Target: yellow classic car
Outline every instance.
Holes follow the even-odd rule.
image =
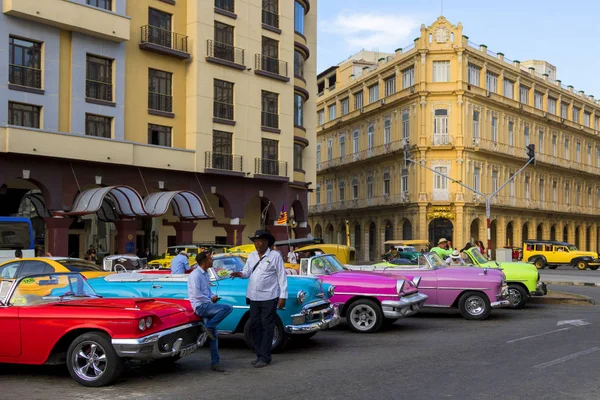
[[[335,255],[338,260],[343,264],[351,264],[355,263],[356,259],[356,251],[354,247],[344,245],[330,244],[314,244],[299,248],[295,251],[300,255],[300,258],[308,257],[319,254],[331,254]]]
[[[170,268],[171,261],[174,257],[178,255],[180,251],[184,251],[187,253],[190,266],[195,264],[197,262],[195,260],[197,255],[204,247],[199,246],[195,245],[183,245],[179,246],[168,246],[165,252],[164,258],[156,259],[149,262],[148,263],[149,266],[157,268],[164,268],[166,269]]]

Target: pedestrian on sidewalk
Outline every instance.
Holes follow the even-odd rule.
[[[231,274],[232,277],[249,278],[246,297],[250,307],[250,326],[256,358],[251,364],[256,368],[266,367],[271,361],[271,349],[276,319],[276,310],[285,308],[287,293],[287,280],[283,260],[279,252],[270,250],[276,240],[271,234],[263,230],[257,230],[254,236],[248,238],[254,242],[256,250],[249,255],[244,268],[242,272],[235,272]]]
[[[199,317],[207,319],[205,325],[211,357],[211,370],[219,372],[225,372],[225,369],[221,367],[218,349],[218,336],[216,328],[220,322],[232,312],[233,308],[231,305],[223,304],[216,304],[221,299],[212,293],[210,286],[209,277],[207,272],[213,265],[212,253],[205,251],[197,254],[196,261],[199,267],[194,269],[190,275],[188,283],[188,296],[193,309]]]

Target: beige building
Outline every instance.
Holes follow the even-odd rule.
[[[317,106],[317,187],[310,200],[309,223],[313,233],[329,242],[345,243],[346,222],[349,226],[351,243],[363,259],[377,259],[384,250],[383,241],[391,239],[421,239],[435,242],[443,236],[460,248],[468,241],[481,240],[486,244],[485,200],[452,181],[460,181],[486,194],[492,193],[527,162],[526,145],[535,144],[537,165],[528,167],[493,199],[491,209],[492,249],[520,245],[527,238],[565,240],[587,250],[598,250],[600,216],[600,146],[599,131],[600,103],[594,98],[561,83],[555,67],[544,61],[515,61],[473,43],[464,35],[462,24],[454,25],[441,16],[429,27],[422,25],[420,35],[411,45],[373,61],[370,54],[352,58],[322,72],[317,79],[319,95]],[[411,159],[452,178],[447,180],[415,164],[404,165],[403,147],[407,139],[411,143]]]

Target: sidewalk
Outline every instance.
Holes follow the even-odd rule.
[[[567,274],[545,273],[540,270],[541,280],[548,285],[565,285],[588,286],[595,286],[600,287],[600,274],[596,276],[583,275],[579,276],[572,274]]]

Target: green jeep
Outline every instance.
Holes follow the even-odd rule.
[[[530,296],[542,296],[547,294],[546,284],[540,281],[540,275],[535,266],[532,264],[524,262],[505,262],[499,263],[495,261],[490,261],[481,254],[480,250],[475,246],[463,252],[468,256],[469,260],[465,260],[471,263],[475,266],[490,268],[501,268],[505,274],[510,293],[514,300],[514,304],[512,308],[519,309],[524,307]]]

